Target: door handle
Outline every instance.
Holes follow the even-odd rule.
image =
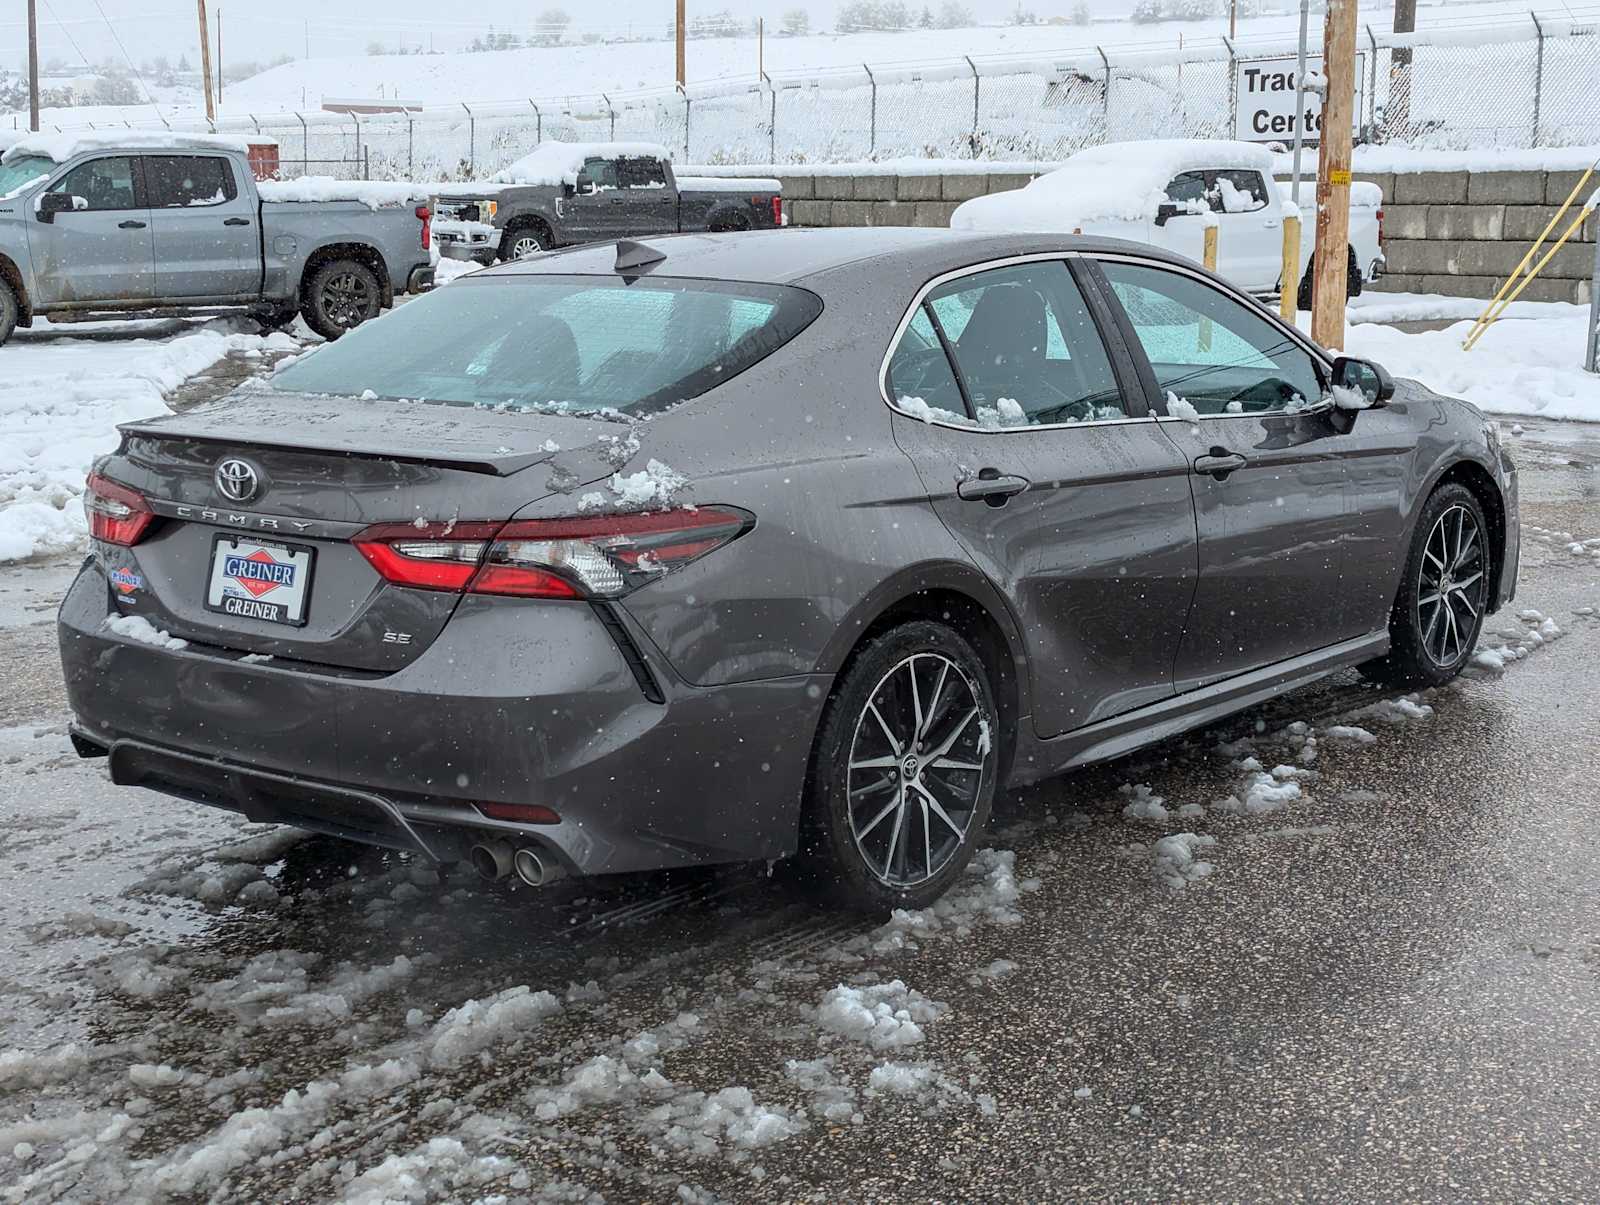
[[[1209,475],[1220,481],[1224,480],[1233,472],[1246,466],[1248,462],[1244,455],[1214,445],[1208,454],[1197,457],[1193,463],[1193,471],[1199,475]]]
[[[224,220],[223,224],[226,226],[248,226],[250,223],[248,219],[241,217],[231,217]]]
[[[146,223],[134,220],[126,220],[118,223],[118,228],[126,230],[138,229],[142,229],[146,227]]]
[[[968,478],[957,482],[957,496],[964,500],[982,500],[991,506],[1003,506],[1010,497],[1026,490],[1030,484],[1028,479],[1017,475],[1003,474],[992,468],[985,468],[974,478]]]
[[[1263,223],[1266,229],[1277,229],[1280,224],[1278,220],[1268,220]]]
[[[613,206],[619,206],[625,204],[625,198],[619,197],[612,197],[609,203]]]

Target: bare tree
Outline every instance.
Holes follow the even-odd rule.
[[[543,11],[538,18],[534,40],[541,46],[558,46],[562,44],[571,21],[569,14],[562,8],[550,8]]]
[[[781,19],[781,29],[784,34],[792,36],[804,36],[810,32],[810,17],[808,11],[803,8],[792,8],[784,12]]]

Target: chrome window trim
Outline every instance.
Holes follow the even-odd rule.
[[[975,423],[959,424],[937,419],[926,419],[901,408],[889,398],[887,383],[889,363],[896,348],[930,292],[951,280],[1020,264],[1057,261],[1065,265],[1067,260],[1084,257],[1081,251],[1058,250],[1009,256],[951,270],[929,280],[918,290],[897,326],[881,360],[878,382],[881,399],[892,413],[928,425],[969,433],[988,435],[1008,435],[1120,425],[1150,423],[1157,415],[1126,416],[1116,419],[1088,420],[1076,423],[1029,424],[1006,427],[981,427]],[[1103,346],[1108,361],[1114,359],[1111,349]]]

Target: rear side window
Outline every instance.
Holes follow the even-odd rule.
[[[358,396],[369,390],[377,396],[580,413],[613,410],[634,414],[654,412],[699,395],[736,376],[788,342],[820,314],[822,303],[814,294],[794,287],[648,277],[627,284],[615,277],[525,276],[466,282],[425,295],[358,329],[273,376],[271,386],[284,390]]]
[[[52,186],[48,191],[82,198],[88,211],[124,210],[144,207],[137,204],[134,161],[131,157],[115,156],[94,159],[74,168]]]
[[[151,208],[200,207],[223,204],[237,198],[238,192],[231,165],[227,159],[215,156],[145,155],[146,184]]]
[[[665,187],[666,177],[664,168],[660,160],[653,158],[635,158],[622,158],[618,163],[618,174],[622,187],[633,189],[660,189]]]
[[[1228,213],[1252,212],[1266,207],[1268,200],[1265,182],[1260,173],[1246,170],[1226,170],[1215,173],[1216,186],[1213,192],[1212,208],[1217,212]]]
[[[1101,265],[1142,346],[1170,412],[1187,403],[1200,415],[1291,410],[1319,401],[1324,391],[1320,371],[1313,357],[1281,328],[1201,281],[1187,275],[1151,267],[1108,261]]]
[[[937,323],[953,353],[955,369],[975,412],[969,416],[985,427],[1056,424],[1119,418],[1126,414],[1111,365],[1083,298],[1064,263],[1046,261],[1001,268],[961,277],[933,289],[891,356],[890,377],[898,394],[922,398],[932,407],[960,412],[960,406],[933,400],[949,393],[938,365],[942,351],[933,324]],[[912,392],[909,382],[915,371],[920,392]]]

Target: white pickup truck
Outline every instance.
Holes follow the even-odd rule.
[[[1237,141],[1153,140],[1108,144],[1083,150],[1021,189],[974,198],[956,208],[950,223],[956,229],[1084,233],[1152,244],[1201,260],[1205,227],[1217,226],[1217,273],[1263,298],[1278,295],[1282,284],[1282,218],[1291,211],[1290,186],[1273,180],[1274,155],[1262,147]],[[1348,255],[1349,295],[1354,296],[1381,272],[1384,260],[1381,248],[1382,194],[1375,184],[1352,185]],[[1310,262],[1315,242],[1315,182],[1302,182],[1300,207],[1303,217],[1298,281],[1300,308],[1310,308]]]

